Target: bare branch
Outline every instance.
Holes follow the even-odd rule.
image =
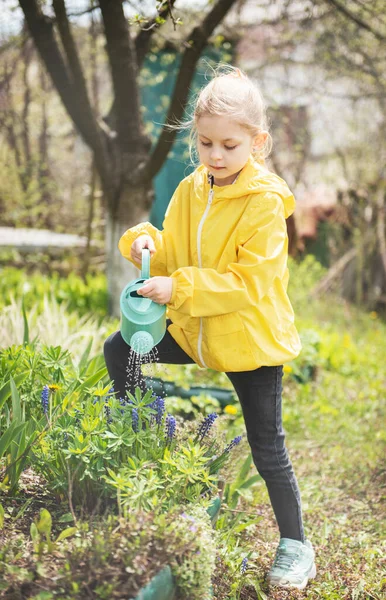
[[[157,21],[157,17],[156,17],[150,21],[147,29],[142,29],[138,34],[135,39],[135,45],[137,56],[137,60],[138,68],[140,67],[149,48],[151,38],[154,32],[159,27],[159,23]],[[171,11],[175,3],[175,0],[164,0],[158,12],[158,18],[164,19],[168,18],[167,17],[169,13],[175,25],[175,21]]]
[[[188,98],[191,83],[193,79],[196,65],[202,52],[206,45],[210,36],[234,4],[236,0],[217,0],[211,11],[209,12],[200,25],[194,28],[185,43],[185,49],[176,81],[173,94],[164,126],[157,143],[148,163],[144,168],[144,174],[145,178],[153,179],[163,164],[171,148],[177,133],[175,129],[170,130],[167,126],[181,120]]]
[[[91,6],[88,8],[81,11],[73,12],[68,12],[67,15],[69,17],[78,17],[83,16],[87,14],[89,14],[95,11],[95,10],[99,10],[99,6],[97,5],[93,6]]]
[[[98,137],[98,127],[88,95],[86,81],[83,72],[75,42],[71,30],[66,11],[64,0],[53,0],[52,2],[56,17],[60,36],[67,59],[68,68],[68,72],[72,80],[72,84],[77,93],[77,101],[82,111],[84,121],[88,122],[90,129],[94,129],[94,137]]]
[[[27,25],[38,51],[69,115],[88,146],[94,151],[98,170],[102,179],[107,179],[109,172],[109,156],[105,149],[102,131],[97,125],[92,113],[84,102],[84,98],[79,97],[79,90],[75,87],[76,76],[70,74],[59,49],[53,30],[53,25],[50,19],[43,14],[37,0],[18,0],[24,13]]]
[[[0,46],[0,55],[12,48],[21,46],[24,43],[28,36],[28,32],[24,27],[20,34],[11,38],[5,42]]]
[[[1,82],[1,100],[0,123],[6,132],[9,146],[13,150],[16,163],[18,176],[21,186],[24,192],[28,189],[28,182],[25,176],[24,161],[21,150],[19,146],[19,142],[16,131],[18,116],[14,108],[12,89],[12,79],[15,75],[16,69],[15,63],[12,64],[12,68],[5,62],[4,69],[3,78]]]
[[[357,15],[352,12],[344,5],[339,2],[339,0],[325,0],[328,2],[349,19],[355,23],[360,27],[368,31],[374,35],[378,40],[382,41],[386,40],[385,36],[379,32],[373,29],[373,28],[368,22],[363,20]]]

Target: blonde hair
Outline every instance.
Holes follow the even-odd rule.
[[[196,152],[197,144],[197,122],[203,115],[227,116],[233,119],[253,137],[264,131],[269,133],[263,145],[252,152],[255,160],[264,165],[265,161],[272,149],[272,138],[268,131],[268,125],[265,102],[259,89],[243,71],[230,65],[221,64],[213,70],[214,76],[208,84],[200,90],[193,102],[193,113],[188,121],[184,122],[181,128],[190,130],[189,142],[190,156],[193,163],[195,162],[193,151]]]

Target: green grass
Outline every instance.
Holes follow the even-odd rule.
[[[316,549],[317,577],[304,591],[269,590],[264,583],[278,540],[278,534],[264,484],[260,482],[255,487],[252,500],[243,505],[248,512],[260,512],[265,516],[251,532],[241,534],[240,541],[246,551],[254,549],[256,571],[269,598],[275,600],[299,598],[330,600],[380,600],[386,598],[386,523],[385,519],[386,469],[384,460],[386,447],[386,371],[384,365],[386,354],[386,327],[374,313],[368,315],[342,303],[329,299],[308,306],[304,304],[297,320],[299,329],[313,328],[320,335],[319,366],[315,380],[302,385],[294,384],[289,373],[284,378],[284,424],[287,435],[287,443],[301,489],[306,533]],[[244,589],[241,598],[256,598],[254,592]],[[226,598],[220,594],[218,600]]]

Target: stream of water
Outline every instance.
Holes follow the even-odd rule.
[[[141,365],[148,365],[158,363],[159,365],[159,356],[157,348],[155,346],[150,352],[143,354],[130,349],[128,364],[126,368],[127,376],[126,388],[128,391],[132,390],[134,391],[136,387],[140,387],[143,392],[145,391]],[[147,376],[151,379],[154,375],[154,369],[151,374]]]

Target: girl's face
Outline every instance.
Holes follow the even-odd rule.
[[[200,161],[214,176],[214,181],[215,185],[222,186],[232,184],[235,178],[245,165],[252,151],[252,148],[261,146],[264,142],[267,134],[263,132],[254,138],[239,124],[234,120],[226,116],[205,115],[199,118],[197,124],[197,138],[198,150]]]

